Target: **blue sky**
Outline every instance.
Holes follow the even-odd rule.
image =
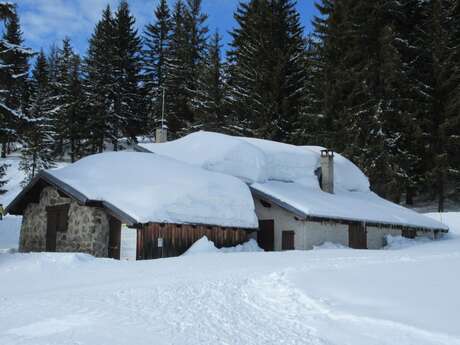
[[[26,45],[38,50],[42,47],[46,50],[52,43],[59,43],[66,36],[70,37],[76,50],[82,54],[86,52],[88,41],[95,24],[100,17],[102,9],[108,4],[115,8],[120,0],[18,0],[17,3]],[[234,25],[233,13],[239,1],[235,0],[203,0],[204,11],[209,15],[208,25],[211,30],[218,29],[224,37],[224,43],[228,43],[229,37],[228,32]],[[145,24],[153,20],[153,11],[159,0],[129,0],[130,7],[136,18],[138,28],[142,31]],[[301,14],[302,22],[307,32],[311,30],[310,21],[315,13],[314,0],[298,0],[298,9]],[[171,4],[175,1],[171,0]]]

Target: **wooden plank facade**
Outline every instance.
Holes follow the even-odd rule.
[[[235,228],[226,228],[214,226],[199,225],[163,224],[154,223],[145,225],[137,230],[137,259],[140,260],[179,256],[192,246],[192,244],[204,236],[213,242],[218,248],[235,246],[243,243],[249,240],[250,230]]]

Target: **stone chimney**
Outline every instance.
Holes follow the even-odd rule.
[[[324,149],[326,150],[321,150],[321,158],[320,162],[321,166],[321,187],[323,191],[329,193],[334,194],[334,152],[331,150]]]
[[[164,126],[161,127],[156,129],[155,136],[155,143],[163,143],[168,141],[167,135],[167,128]]]

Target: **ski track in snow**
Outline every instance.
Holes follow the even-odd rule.
[[[119,267],[112,272],[113,262],[102,260],[101,265],[108,265],[109,277],[95,283],[83,281],[77,287],[71,282],[61,287],[33,289],[28,293],[21,293],[13,297],[3,296],[0,300],[0,344],[11,345],[32,345],[121,344],[209,344],[236,345],[277,344],[307,345],[358,344],[392,345],[396,344],[439,345],[460,345],[460,338],[442,333],[431,331],[401,322],[339,310],[331,301],[310,297],[303,286],[298,286],[293,277],[306,276],[320,266],[322,270],[341,270],[378,265],[423,264],[435,260],[458,260],[460,252],[409,255],[405,252],[391,253],[386,256],[369,255],[363,252],[358,256],[349,250],[336,252],[334,257],[321,256],[312,258],[300,264],[297,260],[291,265],[264,267],[255,274],[249,274],[250,268],[232,268],[227,272],[212,273],[213,267],[206,267],[206,271],[195,274],[191,271],[184,273],[180,266],[186,265],[185,258],[160,261],[149,266],[141,262],[141,270],[126,276],[114,276]],[[96,269],[77,266],[80,276],[100,271]],[[161,271],[161,267],[180,271],[177,275]],[[212,254],[203,258],[221,258]],[[137,280],[135,285],[130,280]]]

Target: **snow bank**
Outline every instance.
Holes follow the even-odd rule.
[[[303,184],[319,190],[319,183],[314,171],[320,167],[320,147],[300,147],[267,140],[232,136],[216,133],[200,131],[171,142],[159,144],[140,144],[141,147],[149,151],[171,157],[184,162],[202,167],[207,170],[219,172],[237,177],[248,183],[263,183],[271,180],[287,182],[299,181]],[[351,162],[337,153],[334,165],[335,171],[335,184],[338,189],[357,191],[369,191],[369,183],[367,177]]]
[[[246,184],[235,177],[208,171],[159,155],[153,155],[149,153],[112,152],[94,155],[84,158],[65,168],[48,171],[51,175],[77,190],[91,200],[107,201],[141,223],[154,222],[183,223],[194,223],[247,228],[256,228],[258,224],[250,191]]]
[[[209,240],[206,236],[204,236],[195,242],[183,255],[191,255],[211,253],[225,253],[248,252],[262,252],[263,250],[258,245],[256,241],[252,239],[240,245],[232,247],[224,247],[219,249],[215,246],[214,242]]]
[[[425,215],[448,226],[449,228],[449,236],[460,237],[460,212],[448,212],[444,213],[426,213]]]
[[[29,272],[46,271],[51,268],[61,268],[66,270],[72,267],[75,267],[96,260],[96,258],[88,254],[76,253],[16,253],[0,254],[0,273],[10,272],[12,271]]]
[[[385,238],[387,244],[384,248],[384,249],[391,250],[397,250],[406,248],[421,244],[432,242],[431,238],[425,237],[417,237],[413,239],[406,238],[402,236],[397,236],[387,235]]]
[[[317,246],[313,246],[313,250],[323,250],[340,249],[351,249],[348,247],[338,243],[329,242],[325,242],[322,244]]]
[[[0,250],[9,249],[18,249],[20,229],[22,220],[22,217],[12,216],[7,215],[0,222]]]

